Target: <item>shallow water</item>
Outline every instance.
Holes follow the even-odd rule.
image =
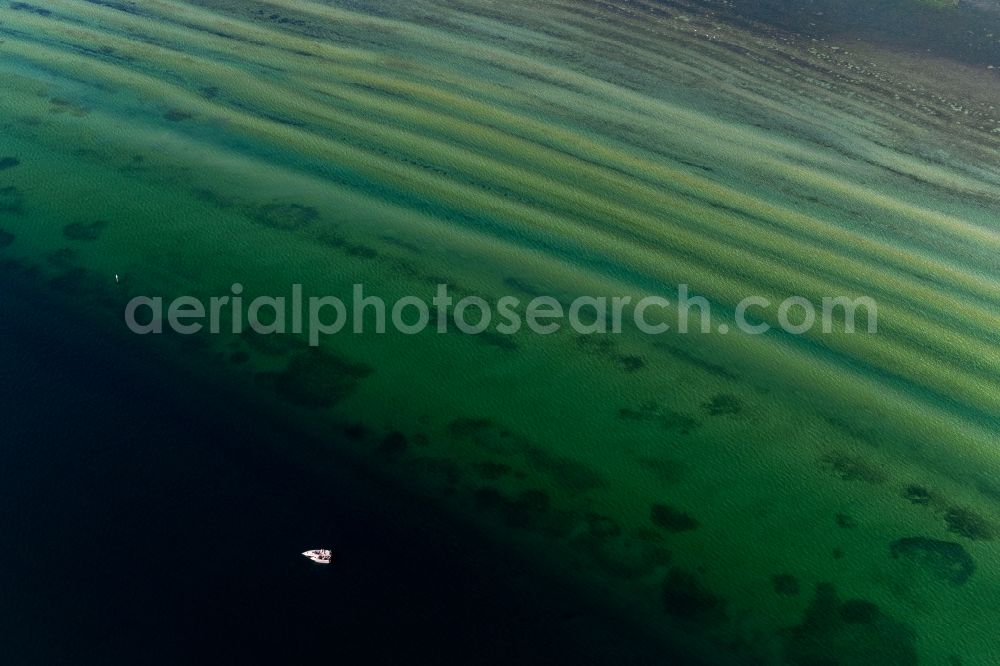
[[[149,2],[132,12],[83,0],[56,0],[40,11],[0,7],[5,94],[0,156],[17,160],[0,173],[0,225],[18,278],[88,308],[90,320],[63,338],[120,335],[123,304],[134,294],[221,296],[237,281],[252,295],[281,295],[298,282],[310,293],[346,295],[355,282],[382,296],[431,295],[438,281],[482,296],[670,293],[682,281],[711,300],[720,323],[744,295],[871,295],[879,301],[880,334],[735,335],[552,337],[336,336],[311,353],[300,339],[228,335],[134,341],[168,367],[210,376],[221,396],[238,396],[311,434],[305,439],[278,436],[232,450],[208,437],[193,453],[168,460],[185,483],[186,505],[161,512],[188,516],[210,503],[222,455],[311,467],[321,489],[332,458],[425,500],[428,514],[476,526],[540,577],[551,575],[674,645],[681,634],[711,663],[807,663],[816,645],[844,645],[842,663],[990,663],[996,602],[997,429],[1000,413],[997,210],[1000,203],[995,75],[957,63],[947,89],[925,87],[917,57],[871,41],[848,45],[713,20],[693,4],[513,3],[270,4]],[[260,471],[258,505],[232,529],[223,551],[249,549],[248,532],[263,519],[275,525],[270,542],[298,539],[295,502],[274,504],[292,481]],[[94,389],[95,405],[60,404],[68,424],[113,411],[114,385]],[[311,601],[337,595],[344,576],[319,582],[308,568],[292,583]],[[98,469],[102,476],[149,464],[148,453],[113,448]],[[355,552],[384,551],[379,517],[349,530]],[[218,545],[184,519],[173,528],[195,553]],[[99,506],[116,505],[140,491],[113,485]],[[955,578],[956,552],[975,562],[973,575]],[[41,437],[21,431],[12,440],[27,446]],[[288,567],[276,546],[267,567]],[[142,393],[124,411],[144,415]],[[11,376],[49,376],[49,369],[26,369]],[[326,526],[345,516],[308,514]],[[200,599],[233,599],[231,587]],[[80,350],[58,367],[74,372]],[[232,507],[211,524],[232,522]]]

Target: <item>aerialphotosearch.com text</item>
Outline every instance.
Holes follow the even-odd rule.
[[[434,294],[387,299],[367,292],[363,284],[355,284],[347,297],[306,295],[301,284],[294,284],[287,295],[247,297],[241,284],[234,283],[227,294],[205,298],[182,296],[168,300],[159,296],[135,296],[125,308],[125,323],[136,335],[160,334],[168,330],[181,335],[253,332],[262,335],[307,335],[310,345],[317,346],[325,336],[345,334],[384,334],[391,329],[405,335],[416,335],[427,331],[476,335],[491,331],[503,335],[531,334],[551,335],[567,327],[582,335],[619,334],[629,326],[647,335],[729,333],[736,331],[750,335],[763,335],[776,329],[794,336],[816,331],[854,334],[859,326],[864,333],[877,334],[877,303],[870,297],[827,296],[816,302],[796,295],[775,303],[763,296],[748,296],[726,310],[726,318],[722,318],[707,298],[691,294],[688,285],[682,283],[671,296],[580,296],[568,301],[542,295],[529,298],[507,295],[490,300],[477,296],[454,297],[447,284],[438,284]]]

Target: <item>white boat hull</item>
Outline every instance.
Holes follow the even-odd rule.
[[[332,551],[323,549],[316,549],[303,552],[302,555],[306,557],[315,563],[327,565],[332,562]]]

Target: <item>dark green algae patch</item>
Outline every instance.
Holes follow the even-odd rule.
[[[717,394],[709,400],[702,404],[702,408],[711,416],[734,416],[742,412],[743,408],[742,401],[736,396],[729,394]]]
[[[664,611],[668,616],[686,622],[693,622],[703,625],[716,625],[725,622],[728,616],[725,600],[710,590],[695,574],[680,567],[675,567],[668,572],[662,584],[662,599]]]
[[[976,567],[974,560],[965,548],[958,543],[944,541],[923,537],[908,537],[894,541],[890,546],[890,555],[895,559],[901,559],[909,561],[929,572],[932,576],[957,586],[965,584],[975,571]]]
[[[675,411],[667,407],[660,405],[652,400],[641,405],[636,409],[628,407],[623,407],[618,410],[618,418],[625,421],[645,421],[657,423],[665,430],[678,432],[683,435],[687,435],[702,426],[701,421],[686,413]]]
[[[971,540],[992,540],[995,535],[995,527],[983,517],[968,509],[961,507],[951,507],[946,512],[944,518],[947,530]]]
[[[366,364],[355,362],[329,351],[312,348],[291,358],[284,370],[264,377],[272,382],[273,388],[280,397],[293,404],[310,409],[321,409],[333,407],[355,390],[358,384],[372,373],[373,369]]]
[[[21,190],[13,186],[4,186],[0,188],[0,213],[18,214],[23,212],[24,208],[24,195]]]
[[[109,223],[104,220],[98,220],[89,223],[79,222],[70,223],[63,228],[63,235],[68,239],[73,241],[88,242],[93,242],[98,240],[108,225]]]
[[[784,659],[791,666],[917,666],[916,634],[910,626],[887,615],[874,603],[861,599],[840,600],[833,585],[829,583],[819,583],[816,588],[815,598],[806,611],[802,623],[783,632]]]
[[[658,503],[651,506],[650,517],[651,521],[657,526],[667,531],[676,533],[696,530],[699,526],[697,519],[685,512],[674,507],[662,503]]]
[[[786,573],[773,575],[771,580],[773,589],[776,594],[783,596],[797,596],[800,591],[800,585],[798,580],[794,575]]]
[[[487,417],[460,417],[452,421],[448,427],[448,434],[458,441],[463,441],[483,451],[502,456],[519,456],[532,468],[546,475],[562,487],[575,494],[583,493],[604,486],[606,480],[591,468],[572,459],[554,454],[529,439],[518,434]]]

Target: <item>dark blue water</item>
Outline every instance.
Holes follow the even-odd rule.
[[[31,274],[10,266],[0,270],[0,664],[11,666],[150,664],[288,664],[307,659],[354,663],[640,663],[647,646],[613,618],[480,537],[348,467],[336,479],[290,465],[274,453],[274,441],[299,442],[292,424],[275,422],[223,392],[177,374],[139,341],[108,337],[85,313],[76,313]],[[298,552],[322,545],[335,548],[339,558],[330,568],[313,565]]]

